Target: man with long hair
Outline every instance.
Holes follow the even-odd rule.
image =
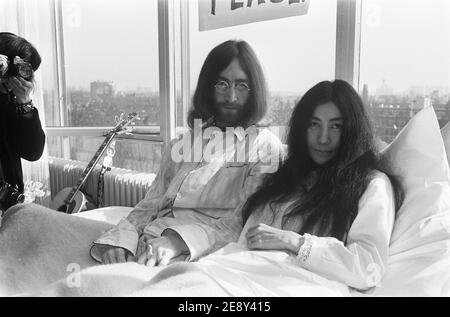
[[[160,236],[166,228],[178,228],[177,232],[189,232],[189,226],[198,222],[207,223],[221,217],[230,216],[237,207],[244,202],[260,183],[264,172],[275,171],[266,165],[276,165],[275,170],[282,155],[282,145],[279,139],[267,129],[257,132],[255,125],[265,116],[267,105],[267,95],[265,79],[260,63],[249,44],[244,41],[229,40],[215,47],[208,55],[201,70],[188,119],[189,131],[169,144],[164,152],[161,163],[161,168],[145,198],[139,202],[132,212],[115,227],[104,234],[94,242],[91,252],[93,258],[106,264],[129,261],[134,261],[152,266],[167,263],[166,259],[171,258],[170,250],[180,247],[172,245],[180,240],[170,235]]]

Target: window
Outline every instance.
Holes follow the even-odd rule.
[[[58,130],[48,138],[50,154],[81,161],[89,161],[94,154],[104,138],[93,138],[100,135],[116,125],[116,117],[122,113],[139,112],[141,120],[135,122],[138,129],[159,134],[160,118],[159,82],[158,21],[158,2],[137,0],[60,0],[55,1],[59,49],[61,90],[62,104],[51,102],[46,103],[47,122],[47,126],[80,127],[104,127],[100,129],[85,130],[86,134],[68,137],[70,130]],[[158,171],[162,144],[145,141],[138,142],[122,138],[116,145],[116,154],[114,158],[114,166],[149,172]],[[49,89],[44,92],[50,100],[54,95],[54,91]],[[45,22],[46,12],[41,18]]]
[[[450,3],[446,0],[435,0],[431,2],[426,2],[418,0],[377,0],[377,1],[362,1],[362,18],[360,76],[360,86],[364,101],[373,119],[378,136],[386,142],[390,142],[413,115],[425,106],[432,105],[435,109],[441,125],[449,121],[450,117],[450,40]]]
[[[114,126],[114,115],[124,112],[141,111],[145,113],[139,125],[159,125],[159,98],[158,45],[157,2],[136,0],[62,0],[62,26],[63,32],[66,84],[68,92],[68,126]]]

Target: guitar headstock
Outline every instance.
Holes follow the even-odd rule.
[[[127,115],[126,117],[124,113],[123,112],[120,116],[115,118],[117,125],[109,132],[112,133],[128,132],[133,128],[128,126],[134,124],[133,120],[140,120],[139,114],[136,112],[132,112]]]

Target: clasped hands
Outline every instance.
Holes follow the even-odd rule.
[[[162,266],[166,265],[172,260],[181,254],[188,254],[188,248],[182,238],[176,233],[169,230],[164,236],[156,238],[145,234],[140,237],[135,257],[128,251],[122,248],[111,248],[103,254],[102,261],[105,264],[129,262],[135,262],[149,266]],[[303,236],[295,232],[280,229],[261,223],[249,229],[246,234],[247,245],[250,250],[277,250],[286,251],[294,254],[298,254],[300,248],[304,242]]]
[[[116,247],[111,248],[102,254],[102,264],[108,264],[130,262],[135,262],[149,266],[164,266],[179,255],[188,253],[188,249],[185,243],[177,233],[171,231],[163,236],[155,238],[155,237],[144,234],[139,238],[138,244],[135,256],[133,256],[127,249]]]

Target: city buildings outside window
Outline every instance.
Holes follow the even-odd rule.
[[[391,142],[413,115],[425,107],[432,105],[436,112],[441,127],[450,120],[450,40],[450,2],[443,0],[435,0],[431,2],[426,2],[418,0],[366,0],[362,1],[360,79],[360,86],[362,97],[372,117],[378,136],[386,142]]]
[[[54,89],[45,90],[46,98],[47,126],[86,127],[112,127],[116,125],[117,118],[121,113],[140,112],[140,120],[135,122],[136,126],[160,126],[158,39],[158,14],[157,1],[125,0],[61,0],[59,29],[64,60],[65,101],[62,105],[63,115],[59,114],[60,104],[54,100],[55,96]],[[158,170],[162,147],[160,143],[119,139],[116,145],[116,152],[113,166],[153,173]],[[91,159],[104,138],[100,137],[74,136],[69,137],[53,136],[48,139],[50,155],[62,157],[65,146],[70,148],[69,158],[85,162]]]

